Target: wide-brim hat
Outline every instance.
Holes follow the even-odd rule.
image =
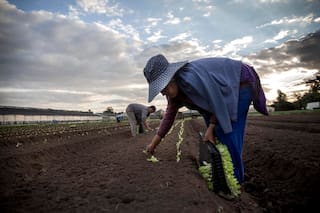
[[[188,61],[185,61],[173,63],[169,63],[165,57],[163,55],[159,54],[149,59],[144,69],[144,75],[147,80],[149,84],[149,89],[148,102],[151,102],[154,98],[157,95],[165,88],[178,70],[188,63]]]

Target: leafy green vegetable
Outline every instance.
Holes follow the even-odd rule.
[[[153,163],[156,163],[160,161],[153,155],[149,158],[147,158],[147,161],[149,161]],[[142,151],[142,152],[147,155],[148,155],[148,152],[145,150]]]
[[[230,190],[232,195],[236,196],[236,197],[240,195],[240,186],[234,174],[234,169],[232,161],[231,156],[227,147],[227,146],[221,143],[218,143],[216,146],[220,153],[221,157],[227,184]]]
[[[212,191],[213,191],[212,173],[212,168],[211,164],[206,162],[205,160],[203,163],[203,166],[200,166],[199,169],[198,169],[202,177],[206,180],[208,187],[209,190]]]
[[[178,140],[176,144],[177,151],[176,154],[176,161],[179,162],[181,158],[180,159],[181,153],[180,147],[183,141],[183,137],[182,136],[184,132],[184,121],[181,122],[180,130],[178,134]]]
[[[146,160],[149,161],[153,163],[156,163],[160,161],[153,155],[151,157]]]
[[[240,195],[240,186],[237,180],[234,175],[234,169],[230,153],[229,152],[227,146],[219,142],[216,146],[220,153],[221,157],[227,184],[230,190],[232,195],[236,197]],[[204,165],[199,167],[199,171],[202,176],[206,181],[208,185],[209,190],[213,191],[212,174],[211,164],[206,162],[203,162]]]

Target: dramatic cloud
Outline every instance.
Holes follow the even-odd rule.
[[[318,72],[319,75],[320,67],[320,63],[319,59],[320,51],[320,31],[317,32],[309,34],[299,40],[293,40],[286,42],[282,45],[275,48],[266,49],[256,54],[246,57],[245,59],[254,65],[261,77],[261,79],[265,89],[269,94],[269,99],[274,99],[277,94],[278,88],[292,97],[294,93],[304,92],[307,88],[304,83],[309,79],[313,79]]]
[[[269,103],[276,97],[276,90],[280,89],[290,96],[296,92],[304,92],[307,88],[304,84],[305,80],[312,78],[320,71],[319,32],[317,26],[319,22],[319,12],[314,9],[320,3],[299,1],[297,5],[306,5],[301,13],[294,10],[299,6],[289,7],[294,1],[250,1],[246,3],[239,1],[220,1],[213,4],[210,0],[175,1],[168,5],[166,0],[162,5],[151,0],[142,7],[141,0],[134,3],[99,0],[80,0],[67,5],[50,8],[41,1],[36,4],[27,4],[22,1],[15,2],[17,7],[4,0],[0,0],[0,105],[4,105],[79,110],[91,110],[95,112],[101,112],[111,105],[116,111],[124,111],[128,104],[134,102],[147,104],[148,85],[142,73],[145,64],[151,56],[162,53],[172,62],[195,59],[205,57],[223,56],[241,60],[252,64],[260,75]],[[164,110],[166,103],[165,98],[160,95],[151,103]],[[269,8],[271,16],[261,15],[265,10],[265,6]]]
[[[8,103],[20,105],[24,99],[25,105],[33,106],[33,99],[37,97],[41,98],[37,106],[44,106],[53,100],[52,107],[72,108],[76,109],[83,103],[95,109],[105,107],[99,102],[122,98],[128,99],[132,90],[130,84],[138,84],[143,82],[143,76],[137,75],[138,71],[133,60],[128,53],[133,46],[128,46],[127,35],[139,40],[139,35],[131,28],[127,26],[122,26],[120,21],[110,22],[110,27],[99,24],[87,24],[80,21],[73,21],[61,16],[48,12],[38,12],[26,13],[8,5],[0,6],[1,14],[1,36],[0,40],[1,60],[5,62],[0,64],[1,103]],[[111,91],[120,85],[129,85],[128,88],[122,88],[123,94],[115,96]],[[127,29],[125,34],[120,33],[120,29]],[[116,24],[118,31],[111,28]],[[77,99],[77,105],[74,104]]]

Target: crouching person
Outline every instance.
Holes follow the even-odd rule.
[[[153,130],[149,125],[146,120],[149,116],[150,114],[155,112],[156,111],[156,107],[152,105],[153,106],[147,106],[140,104],[134,103],[127,105],[126,111],[130,125],[131,133],[133,137],[135,137],[137,133],[137,127],[139,127],[139,133],[143,133],[144,131],[144,127],[149,130]]]
[[[144,75],[149,85],[149,96],[148,100],[150,103],[159,92],[167,98],[167,109],[158,131],[146,148],[147,152],[152,154],[161,141],[169,131],[174,121],[179,108],[185,106],[190,109],[198,110],[204,118],[207,129],[204,136],[204,140],[216,143],[216,138],[223,144],[227,146],[231,155],[235,176],[239,184],[244,183],[244,167],[242,159],[242,152],[244,135],[247,115],[251,101],[256,110],[262,114],[268,115],[266,107],[266,100],[264,92],[261,86],[259,77],[255,71],[254,68],[240,61],[226,58],[206,58],[190,61],[186,61],[171,63],[162,55],[157,55],[149,59],[144,69]]]

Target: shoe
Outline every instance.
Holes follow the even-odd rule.
[[[225,199],[230,201],[236,198],[234,197],[236,196],[230,195],[232,194],[227,194],[222,191],[219,191],[217,194],[221,197]]]

